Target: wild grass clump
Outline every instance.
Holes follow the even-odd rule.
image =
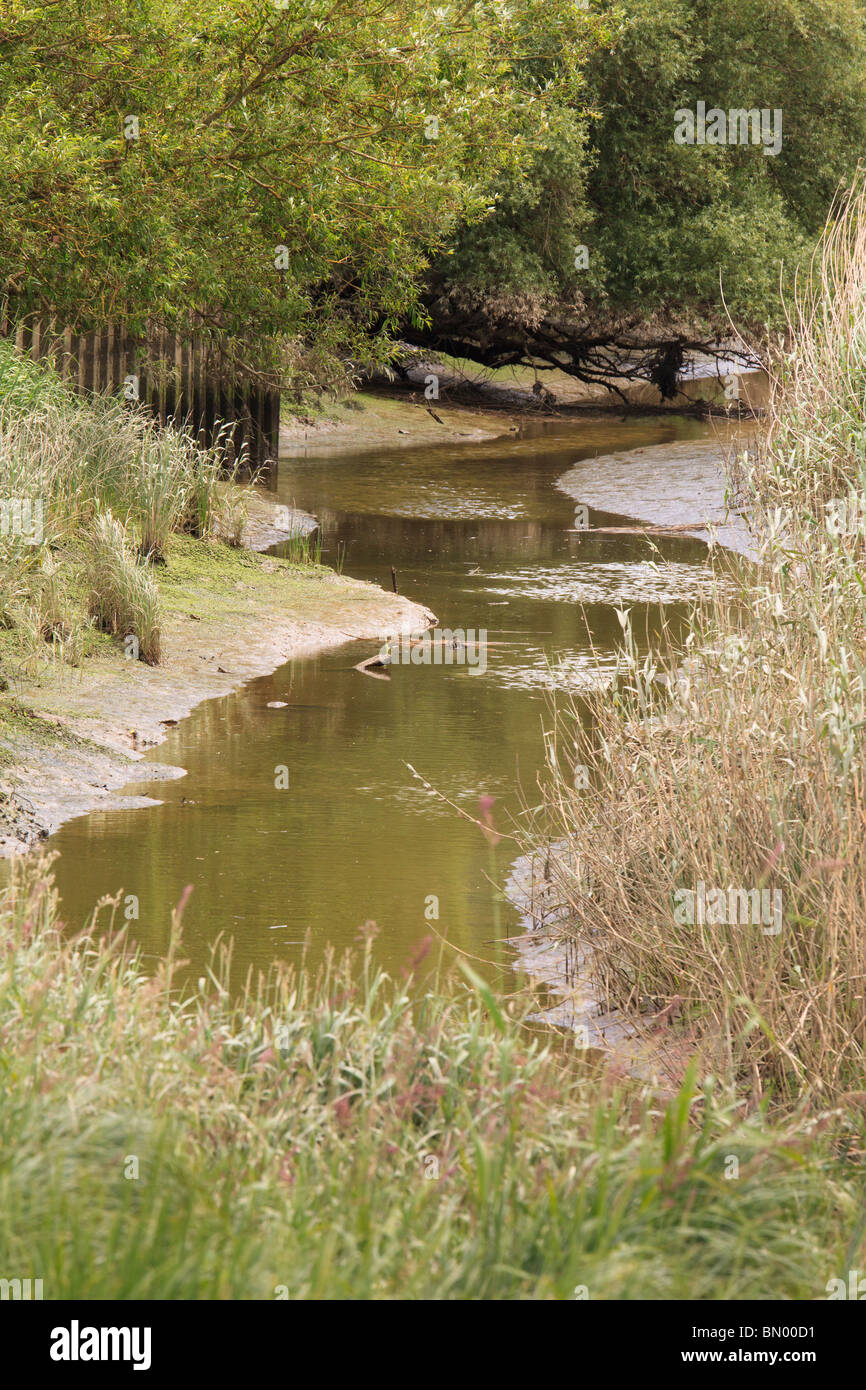
[[[862,1094],[866,1049],[866,776],[863,757],[866,726],[866,552],[862,506],[866,441],[866,187],[861,181],[831,223],[792,312],[790,344],[775,362],[770,416],[758,448],[739,460],[736,479],[762,545],[758,566],[731,574],[735,592],[696,613],[684,648],[639,660],[625,614],[625,679],[615,695],[593,699],[588,720],[564,720],[560,747],[590,769],[591,789],[575,791],[570,776],[550,788],[548,833],[563,836],[580,857],[592,891],[584,891],[554,855],[557,892],[570,908],[574,931],[588,947],[599,992],[702,1053],[707,1063],[758,1101],[769,1094],[781,1105]],[[720,890],[702,922],[688,922],[688,893],[698,890]],[[743,922],[740,893],[766,892],[770,912],[757,918]],[[847,528],[840,531],[834,499],[850,499]],[[777,931],[771,908],[781,903],[781,929]]]
[[[66,403],[67,393],[59,377],[28,356],[16,350],[11,341],[3,339],[0,343],[0,416],[10,419],[18,418],[38,409],[54,404],[60,407]]]
[[[113,927],[119,902],[104,904],[92,932],[74,937],[61,929],[49,863],[18,862],[0,901],[0,1264],[7,1276],[43,1278],[45,1299],[202,1298],[814,1298],[863,1255],[859,1170],[849,1155],[857,1132],[843,1117],[799,1116],[797,1125],[775,1128],[759,1113],[744,1121],[718,1085],[689,1076],[672,1102],[660,1103],[650,1087],[593,1073],[553,1034],[542,1040],[523,1026],[524,1003],[498,1001],[485,986],[407,987],[376,969],[369,940],[358,959],[327,960],[319,972],[281,967],[234,999],[226,986],[228,955],[216,955],[209,975],[180,991],[174,969],[182,947],[174,919],[166,959],[150,977]]]
[[[24,662],[36,666],[40,648],[48,643],[53,657],[72,666],[80,665],[88,649],[92,626],[87,616],[82,614],[70,595],[68,568],[56,563],[51,555],[43,557],[41,566],[28,574],[17,594],[8,597],[3,610],[9,615],[8,624],[3,624],[0,612],[0,624],[16,630]]]
[[[134,622],[142,651],[158,652],[157,623],[154,618],[155,591],[144,575],[134,576],[131,555],[146,565],[165,562],[172,534],[183,533],[205,538],[237,530],[241,491],[225,472],[219,443],[212,449],[201,448],[188,434],[169,425],[162,429],[142,411],[131,410],[121,399],[105,397],[82,398],[72,393],[48,366],[31,362],[6,341],[0,343],[0,503],[40,519],[26,534],[7,520],[0,538],[0,623],[32,633],[46,559],[50,558],[57,586],[73,594],[75,573],[85,565],[101,579],[103,571],[116,582],[103,602],[92,593],[90,608],[107,632]],[[89,558],[87,552],[95,537],[99,553]],[[113,518],[107,534],[102,518],[109,514]],[[117,527],[126,533],[121,546]]]
[[[297,530],[292,532],[283,545],[281,553],[291,564],[303,567],[309,566],[313,567],[320,566],[322,562],[322,543],[320,533],[318,529],[314,532],[308,533]]]
[[[159,599],[153,579],[130,552],[127,533],[121,522],[109,513],[103,513],[96,517],[89,530],[86,547],[87,609],[101,630],[124,639],[131,655],[150,664],[157,664],[160,656]]]
[[[162,428],[142,411],[134,411],[118,398],[96,397],[86,400],[74,395],[45,367],[26,362],[8,342],[0,342],[0,496],[40,498],[54,535],[74,534],[106,507],[133,526],[144,558],[163,558],[168,536],[177,529],[199,536],[211,535],[220,514],[225,477],[219,450],[201,448],[186,433],[169,425]],[[22,373],[28,389],[22,387]]]

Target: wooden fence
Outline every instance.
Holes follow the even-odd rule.
[[[158,330],[141,339],[130,336],[121,325],[107,323],[101,329],[82,334],[57,326],[54,320],[30,317],[14,319],[6,308],[0,308],[0,337],[13,338],[18,349],[36,360],[50,361],[61,376],[82,393],[113,392],[150,410],[163,426],[168,421],[186,425],[203,444],[221,443],[230,462],[240,459],[245,446],[249,464],[259,467],[277,459],[278,447],[280,391],[230,372],[225,357],[202,336],[183,338]]]

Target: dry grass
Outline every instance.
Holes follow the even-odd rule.
[[[158,663],[160,655],[159,598],[153,579],[130,551],[127,535],[124,526],[108,512],[94,518],[87,540],[85,569],[88,589],[87,609],[100,629],[123,639],[130,656],[152,665]]]
[[[866,601],[863,526],[837,536],[826,518],[831,498],[852,499],[851,516],[863,494],[866,447],[866,187],[861,180],[830,224],[791,314],[792,346],[775,362],[771,414],[759,449],[736,464],[736,482],[757,522],[762,562],[748,573],[733,569],[734,594],[695,614],[685,648],[640,660],[626,619],[622,679],[616,694],[593,699],[588,721],[561,712],[558,737],[560,761],[591,767],[591,789],[577,792],[565,767],[548,790],[548,834],[568,840],[572,857],[554,856],[555,892],[570,910],[573,931],[593,949],[598,988],[614,1002],[679,1028],[715,1069],[758,1099],[770,1093],[781,1103],[861,1093],[866,1053],[866,784],[862,759],[866,721]],[[734,921],[730,906],[692,925],[683,920],[683,890],[696,891],[700,881],[709,889],[779,892],[783,925]],[[577,850],[590,892],[569,867]]]

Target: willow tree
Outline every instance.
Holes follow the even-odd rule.
[[[729,314],[752,342],[781,320],[779,289],[810,254],[839,185],[847,185],[866,148],[866,7],[858,0],[740,0],[733,6],[710,0],[592,0],[591,11],[606,28],[607,41],[587,54],[580,82],[560,97],[555,85],[566,58],[556,20],[538,16],[538,62],[514,72],[528,94],[553,91],[557,99],[527,167],[495,174],[491,184],[492,211],[461,226],[429,277],[426,300],[431,322],[415,339],[494,366],[524,362],[562,369],[584,380],[607,380],[618,370],[651,377],[668,392],[688,348],[708,348],[730,334]],[[709,108],[781,112],[782,143],[777,155],[761,144],[677,143],[677,111],[695,110],[699,101]]]
[[[70,3],[5,0],[0,11],[0,290],[20,312],[43,311],[79,328],[122,319],[136,332],[151,320],[172,328],[194,323],[233,343],[249,365],[314,358],[319,376],[344,359],[384,360],[394,327],[423,321],[418,292],[429,260],[455,230],[486,214],[497,178],[516,178],[532,157],[533,129],[544,123],[549,102],[514,79],[535,21],[556,22],[573,51],[550,95],[560,102],[592,45],[597,23],[568,0],[427,4],[409,0],[125,0],[74,0]]]

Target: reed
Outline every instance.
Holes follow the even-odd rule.
[[[127,533],[121,522],[109,513],[101,513],[94,521],[87,539],[85,569],[88,590],[87,609],[101,630],[123,639],[130,656],[152,665],[158,663],[160,655],[159,606],[158,594],[153,580],[130,551]]]
[[[642,658],[625,613],[621,678],[615,690],[591,699],[585,717],[560,710],[557,763],[536,833],[559,840],[568,853],[553,853],[555,890],[604,999],[627,1010],[657,1036],[673,1036],[756,1105],[770,1095],[777,1106],[832,1101],[857,1108],[866,1058],[866,877],[864,737],[866,726],[866,601],[862,512],[866,424],[866,183],[861,179],[832,217],[790,312],[790,342],[774,359],[771,411],[759,445],[733,461],[732,478],[753,520],[761,550],[754,568],[721,561],[728,583],[694,615],[684,644],[659,646]],[[782,929],[732,916],[730,891],[780,894]],[[684,920],[683,905],[701,883],[726,895],[701,922]],[[862,519],[838,534],[832,499],[845,499],[845,515]],[[574,790],[571,763],[588,766],[590,788]]]
[[[322,542],[318,528],[315,532],[307,533],[300,531],[293,531],[282,545],[281,554],[292,564],[302,567],[313,566],[320,566],[322,562]],[[338,572],[342,572],[342,563],[341,558],[338,562]]]
[[[179,913],[166,927],[167,959],[150,975],[119,931],[120,899],[103,901],[87,932],[62,931],[49,862],[18,862],[0,900],[0,1038],[14,1039],[0,1094],[0,1268],[44,1281],[44,1298],[747,1298],[823,1298],[828,1278],[846,1276],[862,1255],[860,1170],[840,1156],[853,1135],[840,1117],[800,1115],[786,1125],[771,1126],[762,1113],[744,1121],[735,1099],[715,1083],[690,1076],[666,1103],[650,1087],[594,1070],[551,1032],[542,1038],[523,1024],[529,999],[501,1000],[474,982],[399,983],[376,969],[370,938],[353,958],[331,958],[317,971],[284,968],[249,984],[239,999],[227,989],[230,954],[219,950],[206,977],[182,984]]]
[[[134,557],[145,565],[165,562],[172,534],[184,532],[204,539],[235,530],[242,505],[233,474],[227,478],[219,445],[203,450],[190,436],[170,425],[161,429],[148,416],[111,397],[80,398],[72,393],[46,365],[31,362],[6,341],[0,343],[0,502],[6,509],[0,548],[0,622],[25,634],[36,630],[21,615],[33,615],[44,586],[45,561],[50,558],[55,588],[65,588],[72,601],[77,571],[85,565],[91,577],[90,610],[105,631],[118,632],[125,626],[137,633],[143,660],[157,660],[158,645],[155,590],[144,574],[134,574]],[[40,521],[26,532],[9,520],[15,507]],[[111,586],[103,600],[92,585],[105,579]]]

